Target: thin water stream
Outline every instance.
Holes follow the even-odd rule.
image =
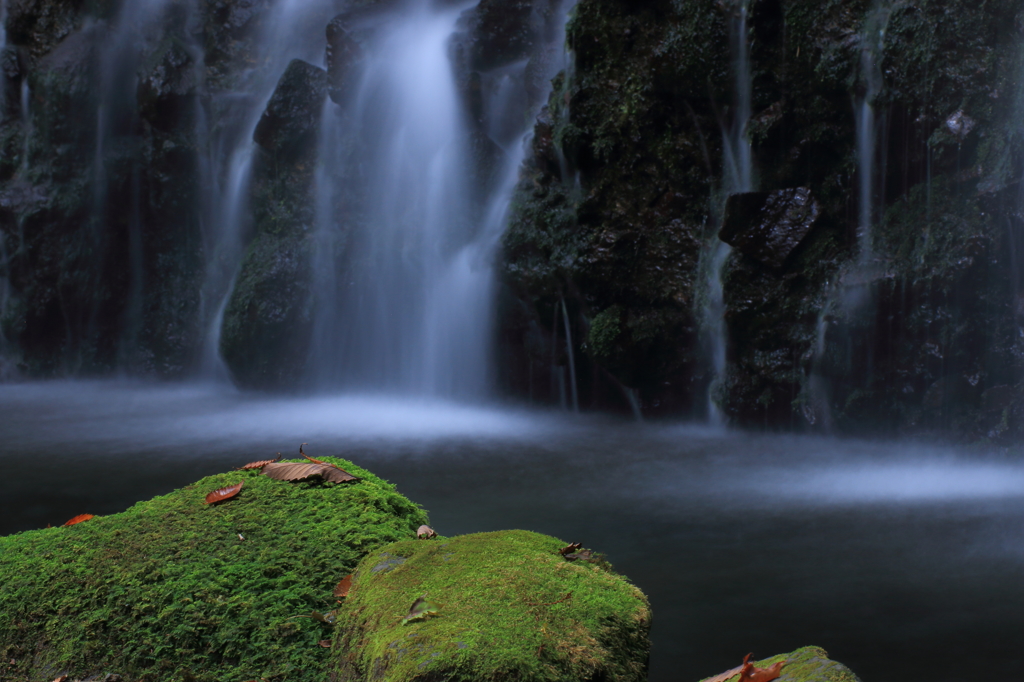
[[[705,303],[703,313],[703,325],[710,349],[712,379],[708,389],[707,403],[709,423],[722,427],[727,421],[718,403],[721,386],[726,377],[727,367],[728,332],[725,318],[726,308],[723,279],[732,247],[717,237],[726,198],[732,194],[754,191],[752,148],[748,132],[752,102],[752,81],[750,69],[749,0],[735,0],[730,26],[730,48],[732,56],[735,98],[731,124],[723,132],[723,155],[722,204],[719,208],[719,217],[702,255],[705,284]]]
[[[740,433],[683,424],[649,424],[446,402],[349,395],[299,399],[252,396],[205,387],[101,383],[0,385],[0,534],[46,526],[82,513],[110,514],[208,475],[308,443],[308,453],[344,456],[396,483],[399,490],[429,509],[432,525],[445,535],[511,528],[536,530],[597,549],[650,596],[654,612],[651,682],[695,681],[736,665],[749,650],[760,656],[817,643],[869,682],[1014,680],[1024,660],[1019,634],[1024,631],[1024,459],[999,453],[919,445]]]

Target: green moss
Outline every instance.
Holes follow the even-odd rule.
[[[53,678],[64,673],[76,678],[112,672],[136,681],[180,679],[187,671],[198,680],[228,682],[258,679],[316,680],[325,678],[331,653],[317,644],[331,635],[329,629],[315,620],[293,616],[332,609],[331,589],[368,551],[385,543],[413,536],[418,525],[427,521],[423,510],[396,492],[392,485],[344,460],[326,458],[361,478],[348,484],[275,481],[254,471],[218,474],[162,497],[139,503],[120,514],[96,518],[74,526],[23,532],[0,540],[0,676],[12,682]],[[202,502],[208,492],[244,480],[244,487],[236,498],[210,507]]]
[[[614,357],[617,351],[616,345],[622,332],[622,309],[618,306],[613,306],[598,314],[592,322],[587,340],[588,348],[595,358],[599,360],[604,360]]]
[[[820,647],[807,646],[788,654],[777,655],[770,658],[755,662],[756,667],[768,667],[780,661],[785,661],[778,682],[860,682],[858,677],[848,668],[840,663],[830,660],[826,651]],[[729,680],[730,682],[738,680],[738,674]]]
[[[338,680],[384,679],[395,682],[417,679],[444,679],[450,682],[619,680],[645,680],[650,612],[643,593],[599,563],[567,560],[557,552],[565,544],[554,538],[524,531],[503,531],[447,539],[402,541],[378,550],[362,561],[354,576],[352,592],[339,612],[335,648],[352,654],[342,660]],[[414,601],[424,595],[439,607],[439,615],[402,624]]]

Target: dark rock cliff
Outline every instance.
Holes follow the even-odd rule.
[[[1024,172],[1020,91],[1024,18],[1018,2],[887,4],[853,1],[753,0],[748,24],[752,101],[748,130],[758,191],[806,189],[818,208],[814,222],[777,258],[758,257],[751,249],[735,248],[722,273],[728,365],[712,396],[734,423],[782,428],[947,428],[987,438],[1014,430],[1015,383],[1021,378],[1017,308],[1019,293],[1020,178]],[[509,288],[503,327],[504,348],[516,354],[505,381],[517,394],[552,399],[556,376],[569,361],[561,309],[565,303],[583,403],[624,407],[631,392],[647,413],[703,412],[711,376],[705,314],[711,281],[709,256],[726,211],[723,140],[737,113],[729,36],[733,3],[581,0],[568,30],[576,68],[560,77],[545,114],[540,118],[504,245],[504,280]],[[882,82],[874,102],[871,254],[860,257],[857,111],[871,80]],[[871,73],[864,36],[871,21],[883,38]]]
[[[638,410],[649,415],[705,415],[710,397],[732,423],[770,428],[950,430],[970,438],[1010,439],[1024,434],[1023,338],[1024,14],[1016,0],[885,2],[865,0],[750,0],[746,36],[735,36],[738,5],[730,0],[580,0],[567,30],[572,66],[555,78],[553,94],[538,115],[502,249],[499,345],[503,389],[524,399],[568,403],[574,393],[584,408]],[[214,306],[209,269],[219,267],[203,166],[215,148],[267,60],[257,46],[272,4],[267,0],[169,1],[160,16],[128,26],[126,6],[113,0],[8,0],[0,74],[0,375],[96,375],[121,370],[144,376],[184,376],[195,370]],[[317,305],[310,274],[314,144],[325,97],[345,102],[363,58],[360,29],[389,2],[338,0],[338,16],[323,18],[326,71],[302,62],[286,72],[258,127],[242,248],[246,254],[224,317],[220,349],[240,385],[266,388],[289,385],[308,375],[312,307]],[[464,108],[476,186],[484,195],[511,140],[511,127],[485,120],[485,95],[510,64],[526,64],[522,97],[540,107],[559,56],[551,41],[561,25],[558,1],[484,1],[463,15],[449,49]],[[752,110],[745,127],[753,158],[753,194],[730,197],[725,175],[727,132],[743,122],[736,98],[734,39],[749,44]],[[360,220],[353,163],[342,163],[332,210],[353,224]],[[717,377],[713,367],[716,323],[726,331],[726,370]],[[717,277],[714,256],[720,235],[735,247]],[[359,140],[341,139],[337,153],[355,158],[366,151]],[[861,165],[866,144],[874,155],[869,174]],[[711,310],[721,298],[722,320]]]

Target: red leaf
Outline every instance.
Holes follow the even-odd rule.
[[[330,640],[320,640],[319,642],[319,646],[325,648],[331,648],[332,644]]]
[[[782,660],[767,668],[759,668],[748,662],[744,665],[744,669],[740,671],[740,676],[738,682],[769,682],[778,678],[781,676],[781,670],[784,664]]]
[[[215,490],[207,495],[205,499],[205,504],[212,504],[232,498],[237,495],[242,488],[244,482],[240,482],[231,486]]]
[[[353,575],[351,574],[341,580],[333,591],[333,596],[338,597],[345,597],[348,595],[351,588]]]
[[[738,674],[737,682],[769,682],[780,677],[784,662],[778,662],[768,668],[758,668],[750,660],[753,654],[746,654],[742,665],[713,677],[706,680],[703,682],[725,682]]]
[[[77,524],[95,517],[91,514],[80,514],[67,521],[63,526],[69,526]]]
[[[315,476],[320,476],[325,480],[340,483],[358,479],[337,466],[320,463],[282,462],[265,465],[263,469],[264,474],[276,480],[298,481]]]
[[[252,462],[245,465],[238,469],[241,470],[262,469],[265,465],[273,463],[280,461],[282,457],[281,453],[277,453],[278,457],[275,459]]]

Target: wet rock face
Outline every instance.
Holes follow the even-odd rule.
[[[460,22],[460,28],[466,33],[464,48],[467,52],[469,69],[477,71],[484,71],[528,57],[537,41],[537,22],[535,18],[549,4],[543,0],[482,0],[477,6],[466,13]]]
[[[559,401],[559,374],[565,374],[569,360],[561,300],[566,302],[582,405],[630,411],[628,395],[637,395],[649,412],[684,413],[694,405],[694,383],[702,380],[699,360],[697,272],[706,224],[713,161],[720,143],[710,132],[718,130],[707,84],[728,83],[728,52],[715,53],[706,43],[727,39],[726,17],[715,2],[690,3],[684,8],[661,3],[630,4],[610,1],[580,2],[568,31],[577,69],[573,77],[558,76],[552,95],[534,130],[534,156],[528,160],[516,192],[504,244],[503,276],[510,291],[520,298],[530,317],[507,317],[501,331],[508,348],[518,344],[522,355],[514,365],[526,369],[525,375],[506,379],[518,391],[533,384],[533,399]],[[688,53],[691,45],[700,42],[701,58]],[[695,79],[689,67],[711,76]],[[544,372],[539,381],[529,376]]]
[[[312,270],[315,194],[314,165],[316,135],[327,92],[327,72],[300,60],[293,60],[284,71],[253,136],[263,151],[254,166],[251,193],[254,237],[247,250],[223,319],[220,351],[237,384],[244,387],[266,389],[294,386],[304,375],[312,332],[313,309]]]
[[[735,110],[729,47],[729,14],[722,3],[633,3],[581,0],[569,29],[576,70],[559,83],[535,129],[533,149],[514,203],[504,254],[504,280],[520,301],[503,328],[505,343],[523,353],[518,367],[565,366],[559,300],[568,300],[579,375],[585,403],[609,405],[616,390],[601,391],[602,377],[637,390],[645,410],[704,402],[709,356],[698,333],[708,293],[708,232],[718,232],[736,247],[722,274],[730,354],[718,402],[735,423],[803,429],[812,404],[827,403],[838,428],[953,428],[962,433],[987,430],[982,391],[1024,377],[1015,335],[1014,293],[1020,286],[1006,229],[1021,204],[1014,184],[1023,176],[1019,100],[1006,97],[1008,83],[1019,82],[1019,5],[1006,0],[979,6],[965,2],[900,5],[890,13],[877,66],[883,85],[873,105],[880,123],[872,188],[874,253],[879,263],[858,264],[857,124],[851,104],[867,90],[861,36],[872,7],[870,2],[757,1],[750,4],[751,114],[747,127],[760,193],[723,202],[716,190],[723,172],[722,130]],[[931,391],[930,387],[953,374],[972,391]],[[826,390],[814,396],[812,377]]]
[[[312,315],[312,295],[309,276],[312,260],[313,243],[297,234],[270,234],[265,232],[256,236],[248,249],[233,293],[225,312],[221,341],[221,354],[238,384],[247,388],[270,389],[294,385],[304,372],[310,339]]]
[[[29,50],[33,57],[37,57],[49,51],[55,45],[75,30],[79,20],[79,7],[81,3],[74,0],[8,0],[6,26],[9,41],[16,44],[24,44],[29,46]]]
[[[327,42],[326,55],[328,91],[333,102],[340,104],[345,102],[346,95],[350,93],[358,74],[359,63],[363,56],[362,48],[349,32],[347,26],[348,13],[336,16],[327,26],[326,31]]]
[[[137,96],[140,115],[157,128],[165,131],[190,123],[189,117],[194,110],[196,89],[199,78],[197,66],[191,52],[179,40],[170,39],[151,57],[150,62],[140,75]]]
[[[821,209],[808,188],[795,188],[770,192],[754,192],[731,195],[727,201],[719,238],[744,254],[772,268],[781,268],[788,257],[807,235],[820,215]]]
[[[253,40],[260,29],[260,20],[270,5],[268,0],[201,0],[199,10],[207,83],[211,90],[232,89],[239,75],[260,58]]]
[[[254,141],[266,150],[277,155],[294,155],[307,151],[314,145],[324,102],[327,95],[327,71],[297,59],[289,63],[256,127],[253,137]]]

